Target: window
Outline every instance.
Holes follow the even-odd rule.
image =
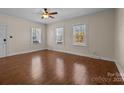
[[[73,45],[83,46],[87,46],[87,42],[86,31],[86,25],[84,24],[80,24],[78,25],[74,25],[73,28]]]
[[[64,28],[56,28],[56,44],[63,44],[64,42],[63,43],[64,33]]]
[[[41,42],[41,28],[39,28],[33,27],[32,30],[32,43],[35,44],[40,44]]]

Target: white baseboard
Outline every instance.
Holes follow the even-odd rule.
[[[73,52],[69,51],[60,50],[56,49],[52,49],[48,48],[48,50],[51,50],[61,52],[72,54],[82,56],[93,58],[98,59],[110,61],[115,62],[115,60],[107,57],[102,57],[98,56],[88,55],[80,53]]]
[[[121,76],[124,82],[124,70],[122,66],[116,61],[115,62],[115,63],[118,69]]]
[[[44,50],[47,48],[42,48],[44,49],[38,49],[25,51],[21,52],[11,53],[7,55],[8,56],[6,57],[11,56],[22,54],[33,52]]]
[[[38,49],[26,51],[13,53],[8,54],[7,56],[11,56],[16,55],[27,53],[38,51],[47,49],[50,50],[62,52],[76,55],[88,57],[97,59],[106,60],[114,62],[116,61],[112,59],[107,57],[102,57],[90,55],[86,55],[86,54],[79,53],[68,51],[60,50],[56,49],[44,48],[42,49]]]
[[[115,59],[114,59],[107,57],[102,57],[99,59],[106,60],[110,61],[115,62]]]

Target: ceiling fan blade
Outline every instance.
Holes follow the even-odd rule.
[[[47,8],[44,8],[45,13],[48,13]]]
[[[48,16],[53,19],[55,17],[52,16]]]
[[[57,12],[53,12],[49,13],[49,15],[54,15],[59,13]]]

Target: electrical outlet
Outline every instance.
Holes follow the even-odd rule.
[[[96,52],[92,52],[93,56],[94,55],[98,54]]]

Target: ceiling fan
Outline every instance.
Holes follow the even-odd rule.
[[[47,8],[44,8],[44,10],[41,16],[42,19],[46,19],[51,18],[53,19],[55,17],[51,16],[59,13],[57,12],[48,12]]]

